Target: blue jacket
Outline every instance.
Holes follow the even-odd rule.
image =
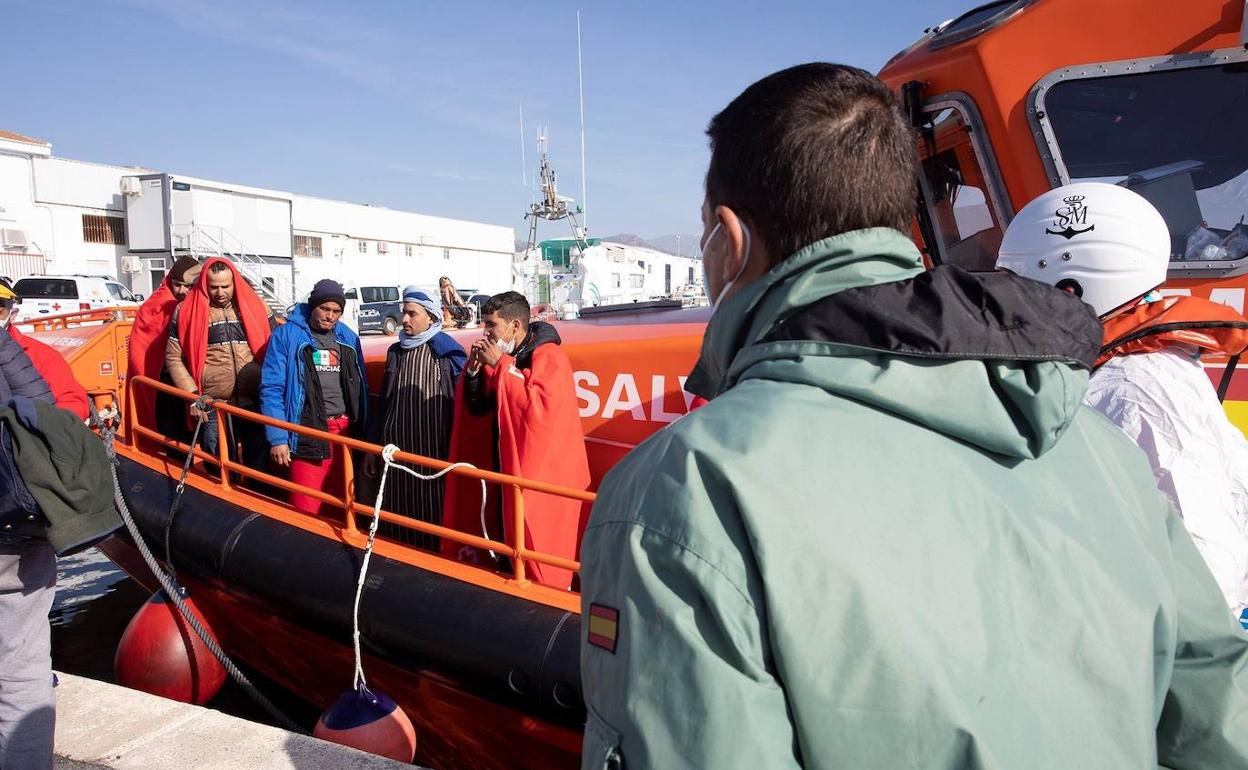
[[[305,364],[315,346],[309,325],[309,309],[305,302],[295,307],[285,323],[275,330],[270,339],[262,368],[260,392],[260,410],[265,416],[324,430],[325,426],[306,419],[309,411],[305,410],[308,368]],[[344,370],[349,364],[355,368],[353,379],[361,384],[361,395],[357,398],[358,414],[352,416],[353,422],[362,429],[366,419],[367,403],[367,390],[364,369],[364,358],[359,336],[339,321],[334,327],[335,337],[339,344],[354,351],[354,361],[343,360]],[[293,455],[298,452],[298,435],[279,428],[266,426],[266,436],[271,446],[288,445]]]

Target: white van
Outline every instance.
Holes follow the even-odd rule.
[[[13,284],[13,291],[22,299],[21,315],[28,320],[43,315],[52,315],[139,304],[144,299],[143,295],[135,295],[123,284],[104,277],[76,275],[44,275],[22,277]]]
[[[345,290],[346,307],[339,321],[358,333],[379,331],[387,335],[396,335],[401,327],[402,315],[402,307],[400,289],[396,286],[358,286],[346,285]],[[306,293],[301,297],[300,302],[307,302],[310,294]]]

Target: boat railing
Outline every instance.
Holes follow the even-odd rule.
[[[205,398],[211,419],[217,420],[218,436],[229,436],[227,416],[281,429],[344,447],[342,498],[239,463],[229,456],[229,441],[219,441],[216,455],[189,445],[135,421],[135,388],[143,388],[174,396],[190,404],[198,399],[196,395],[150,378],[139,376],[126,381],[124,419],[126,442],[138,451],[145,441],[192,455],[196,458],[224,469],[213,481],[225,493],[235,488],[231,473],[290,492],[306,495],[341,510],[344,530],[354,536],[360,533],[355,515],[373,516],[374,508],[354,499],[355,477],[351,451],[381,456],[383,447],[368,442],[282,421],[217,400]],[[446,527],[388,511],[381,510],[380,520],[400,527],[509,557],[512,563],[514,581],[521,586],[529,586],[526,564],[531,562],[579,572],[580,562],[565,557],[536,551],[526,547],[521,536],[513,544]],[[510,512],[513,533],[525,533],[524,491],[531,491],[592,503],[596,496],[591,492],[489,471],[398,450],[393,456],[393,460],[439,471],[447,469],[447,474],[485,482],[512,489]]]
[[[14,320],[14,324],[36,332],[58,331],[83,326],[101,325],[113,321],[133,321],[139,308],[135,305],[95,309],[86,311],[75,311],[53,315],[24,318],[20,316]]]

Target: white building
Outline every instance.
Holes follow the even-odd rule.
[[[78,273],[116,277],[127,250],[124,244],[124,203],[120,188],[120,177],[137,171],[133,168],[101,165],[51,157],[51,146],[42,140],[0,131],[0,274],[12,278],[25,274]]]
[[[48,142],[0,131],[0,275],[80,273],[116,277],[137,293],[148,295],[163,278],[173,254],[230,254],[253,282],[281,300],[304,295],[318,279],[329,277],[350,285],[435,285],[439,276],[450,276],[458,287],[493,293],[510,289],[514,228],[424,215],[127,167],[87,163],[53,157]]]
[[[542,240],[538,247],[518,261],[516,267],[516,283],[532,302],[559,304],[569,300],[587,308],[681,297],[688,292],[702,293],[702,264],[700,258],[679,256],[649,248],[587,238],[583,254],[578,242],[570,237]],[[558,290],[563,284],[571,287],[569,293]]]

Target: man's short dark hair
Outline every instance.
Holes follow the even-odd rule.
[[[531,307],[524,295],[514,291],[509,291],[492,296],[486,303],[482,312],[483,317],[496,312],[505,320],[520,320],[526,329],[529,322]]]
[[[917,158],[915,138],[897,100],[882,81],[862,69],[827,63],[811,63],[782,70],[752,84],[709,122],[708,131],[712,155],[706,179],[707,201],[712,206],[725,205],[750,219],[776,263],[817,240],[867,227],[887,227],[907,232],[916,202]]]
[[[209,272],[213,274],[218,274],[231,270],[228,264],[222,261],[217,261],[212,264],[209,269]]]

